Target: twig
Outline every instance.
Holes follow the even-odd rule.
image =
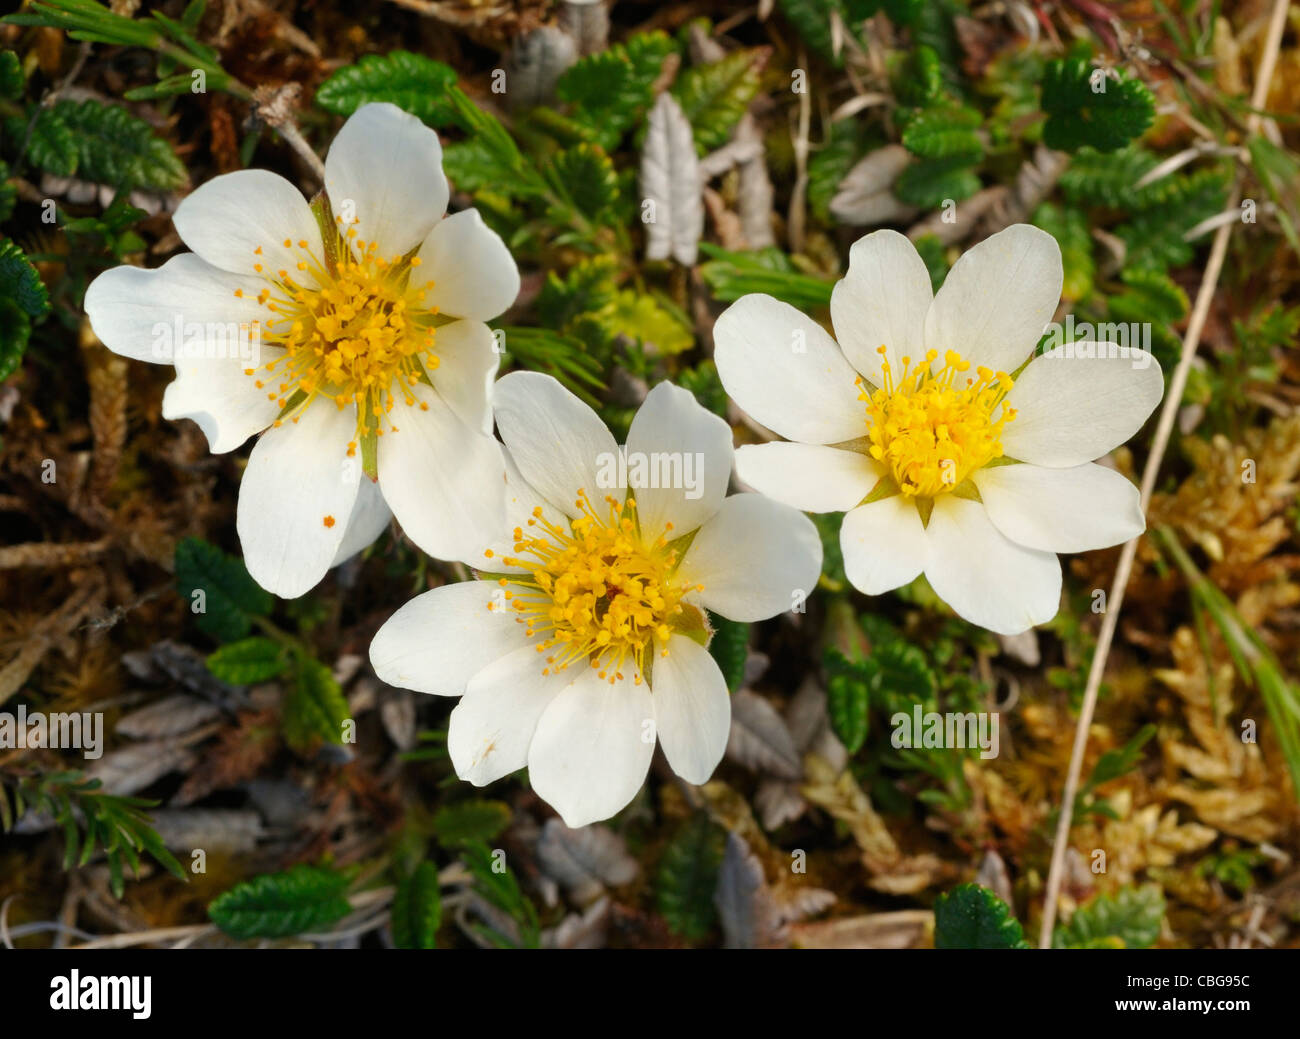
[[[1077,791],[1088,738],[1108,653],[1111,647],[1138,544],[1137,537],[1124,545],[1111,585],[1079,715],[1054,842],[1039,938],[1040,948],[1050,948]],[[1223,266],[1234,223],[1224,223],[1217,230],[1185,336],[1180,357],[1163,404],[1141,485],[1141,505],[1144,513],[1148,507]],[[1288,5],[1287,0],[1275,0],[1253,90],[1248,130],[1257,132],[1283,33]],[[1240,204],[1240,182],[1233,188],[1231,208]]]

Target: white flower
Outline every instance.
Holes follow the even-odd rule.
[[[848,274],[833,289],[831,314],[839,345],[813,320],[766,295],[744,296],[719,317],[714,330],[717,366],[725,389],[754,419],[792,442],[740,447],[736,461],[740,480],[774,498],[810,512],[846,511],[840,535],[847,577],[862,592],[879,595],[925,574],[934,591],[962,617],[998,633],[1017,634],[1056,615],[1062,574],[1056,553],[1084,551],[1122,543],[1145,530],[1136,487],[1119,473],[1092,463],[1136,433],[1163,395],[1161,368],[1148,352],[1101,343],[1076,343],[1027,361],[1056,310],[1062,284],[1061,251],[1050,234],[1019,224],[991,237],[962,255],[935,296],[926,267],[907,238],[891,230],[876,231],[853,244]]]
[[[94,331],[111,350],[129,358],[175,364],[177,377],[166,389],[163,416],[197,421],[214,452],[229,452],[265,429],[251,453],[240,490],[237,524],[249,572],[265,588],[286,598],[303,594],[332,566],[374,541],[393,513],[415,544],[436,557],[469,560],[483,530],[499,525],[504,514],[503,458],[491,434],[490,390],[500,357],[486,322],[508,308],[519,291],[519,273],[505,246],[473,210],[443,218],[449,194],[437,135],[394,105],[374,104],[361,107],[342,127],[326,159],[326,192],[334,220],[317,216],[293,184],[268,171],[246,170],[217,177],[184,199],[174,215],[176,231],[193,252],[180,254],[155,271],[123,266],[102,274],[87,290],[85,306]]]
[[[424,693],[464,697],[452,712],[447,746],[458,776],[480,786],[527,766],[532,786],[573,828],[607,818],[628,804],[644,780],[658,738],[673,771],[691,783],[706,782],[724,752],[730,727],[730,703],[724,679],[706,647],[708,632],[702,606],[732,620],[756,621],[799,606],[819,577],[822,547],[811,521],[792,508],[751,493],[725,498],[733,460],[731,430],[684,390],[663,382],[648,395],[631,426],[624,454],[596,414],[549,376],[523,372],[501,378],[493,395],[497,425],[506,447],[509,520],[481,559],[484,579],[435,588],[407,603],[379,630],[371,646],[371,661],[383,681]],[[625,459],[630,489],[624,486],[619,458]]]

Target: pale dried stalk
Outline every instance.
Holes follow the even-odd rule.
[[[1136,554],[1138,538],[1124,544],[1113,580],[1089,672],[1080,712],[1058,820],[1048,878],[1039,939],[1040,948],[1050,948],[1079,780],[1103,673]],[[1184,339],[1179,360],[1165,398],[1141,483],[1141,503],[1144,513],[1148,507],[1222,269],[1233,224],[1223,224],[1217,230]],[[1287,0],[1275,0],[1253,90],[1247,129],[1257,132],[1282,39],[1288,5]],[[1240,186],[1233,189],[1231,207],[1239,206]]]

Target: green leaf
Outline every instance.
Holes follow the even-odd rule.
[[[1158,158],[1139,146],[1132,146],[1110,153],[1104,153],[1092,148],[1082,148],[1063,172],[1059,184],[1066,199],[1079,206],[1105,205],[1119,208],[1134,209],[1150,204],[1159,187],[1136,188],[1137,182],[1158,164]]]
[[[260,876],[236,886],[213,901],[208,910],[210,919],[228,936],[238,939],[286,937],[327,927],[349,913],[351,908],[345,893],[350,881],[349,875],[324,867],[298,865],[284,872]]]
[[[273,597],[252,579],[241,560],[224,553],[218,548],[198,538],[187,538],[178,543],[175,554],[176,589],[195,616],[199,629],[225,643],[242,638],[248,633],[252,617],[268,614],[273,606]],[[195,609],[200,605],[204,608],[199,612]]]
[[[335,744],[343,743],[343,724],[349,720],[349,709],[340,687],[329,668],[319,661],[300,651],[294,659],[294,680],[285,693],[282,717],[283,732],[289,745],[300,753],[309,753],[319,741]]]
[[[73,135],[77,150],[76,174],[79,178],[129,191],[134,189],[171,190],[182,186],[188,181],[185,168],[165,140],[157,136],[149,125],[122,107],[87,99],[79,102],[59,101],[53,111]]]
[[[462,845],[471,842],[488,842],[505,830],[511,820],[511,811],[508,805],[496,800],[477,799],[445,806],[436,813],[433,822],[434,831],[440,843],[446,846]]]
[[[391,919],[393,940],[396,947],[404,949],[432,949],[436,947],[435,939],[441,920],[441,905],[438,869],[432,862],[424,861],[419,864],[410,876],[404,877],[398,882],[391,909]]]
[[[1146,131],[1154,117],[1154,95],[1139,79],[1122,79],[1117,82],[1101,71],[1094,69],[1086,57],[1075,55],[1049,62],[1044,72],[1042,108],[1049,115],[1043,130],[1043,140],[1051,148],[1074,151],[1086,145],[1108,152],[1117,150]]]
[[[967,157],[958,156],[953,158],[924,159],[910,165],[900,174],[893,186],[894,193],[900,201],[926,209],[936,208],[949,201],[958,202],[974,194],[980,189],[981,184]]]
[[[935,927],[934,944],[939,949],[1025,949],[1030,947],[1024,937],[1022,928],[1007,905],[989,890],[973,883],[966,883],[939,897],[934,904]]]
[[[1183,289],[1166,274],[1160,271],[1135,268],[1121,271],[1121,279],[1127,287],[1125,291],[1110,298],[1108,302],[1111,319],[1133,322],[1158,322],[1168,325],[1181,321],[1188,313],[1189,301]]]
[[[573,118],[593,131],[598,142],[608,150],[614,149],[625,132],[639,121],[653,102],[653,85],[662,73],[664,60],[676,49],[672,40],[661,31],[635,35],[623,43],[580,59],[560,76],[556,88],[557,97],[574,106]]]
[[[18,56],[14,51],[6,50],[0,53],[0,98],[11,100],[16,100],[22,97],[25,87],[25,79]]]
[[[692,67],[680,74],[673,86],[672,92],[692,126],[697,149],[702,154],[717,148],[726,142],[758,91],[768,51],[765,47],[733,51],[717,62]]]
[[[56,176],[68,177],[76,173],[79,156],[78,146],[73,132],[64,122],[56,106],[52,108],[38,108],[34,106],[28,115],[10,117],[5,124],[5,136],[19,142],[28,141],[27,156],[37,167]],[[27,136],[29,122],[31,126],[30,137]]]
[[[750,293],[764,293],[801,308],[812,309],[829,305],[834,283],[826,278],[799,273],[785,254],[774,248],[745,252],[727,251],[711,243],[702,242],[699,249],[712,259],[700,266],[700,274],[717,300],[730,303]]]
[[[12,214],[16,203],[17,195],[16,185],[7,182],[10,174],[8,165],[0,160],[0,224],[8,220]]]
[[[1165,911],[1165,900],[1160,887],[1153,884],[1137,888],[1124,888],[1114,894],[1100,894],[1077,910],[1066,925],[1057,928],[1053,937],[1053,947],[1058,948],[1150,948],[1158,940]]]
[[[33,321],[42,318],[49,312],[48,293],[38,273],[15,242],[10,239],[0,241],[0,296],[12,299]]]
[[[734,692],[743,683],[745,665],[748,654],[749,623],[737,622],[713,613],[709,613],[709,622],[714,632],[708,648],[724,677],[729,691]]]
[[[1130,772],[1136,767],[1141,755],[1141,748],[1154,737],[1157,730],[1155,724],[1146,724],[1122,747],[1108,750],[1099,757],[1083,789],[1090,790],[1123,776]]]
[[[619,291],[608,304],[594,315],[609,337],[625,335],[662,356],[680,353],[693,348],[694,337],[681,317],[662,298],[628,289]]]
[[[552,157],[551,174],[558,187],[569,197],[580,212],[594,219],[601,217],[618,201],[618,178],[610,157],[598,145],[583,143],[562,151]]]
[[[837,664],[848,662],[834,649],[827,651],[828,659],[827,701],[829,716],[835,732],[849,753],[853,754],[863,746],[869,729],[870,684],[859,674]]]
[[[1184,234],[1198,223],[1219,212],[1225,204],[1228,189],[1227,178],[1220,170],[1206,169],[1189,176],[1173,175],[1164,179],[1159,201],[1137,213],[1127,222],[1116,229],[1115,233],[1127,246],[1125,267],[1161,270],[1190,264],[1194,254],[1194,245],[1184,240]]]
[[[894,89],[900,106],[914,106],[920,108],[941,105],[948,100],[942,64],[936,51],[930,46],[921,45],[912,49],[894,71],[893,76]]]
[[[813,50],[837,68],[842,67],[844,61],[843,50],[837,55],[834,51],[831,24],[832,13],[844,14],[844,5],[838,0],[779,0],[779,8],[784,16],[808,45]]]
[[[665,848],[656,876],[656,899],[658,908],[673,932],[692,941],[703,940],[715,926],[716,910],[713,898],[725,845],[725,832],[711,821],[706,813],[700,812],[685,822]]]
[[[571,322],[580,315],[600,311],[613,302],[617,292],[614,278],[618,268],[618,260],[609,256],[600,256],[580,261],[561,278],[552,269],[540,291],[536,305],[538,316],[543,326],[566,330]]]
[[[984,155],[984,146],[977,132],[983,121],[982,114],[974,108],[950,107],[922,109],[910,120],[902,136],[902,144],[914,154],[924,158],[941,159],[964,159],[971,163],[981,160]]]
[[[221,680],[234,685],[244,685],[271,680],[282,674],[287,667],[288,661],[284,648],[273,640],[262,637],[251,637],[224,646],[208,656],[206,663],[209,671]]]
[[[1092,240],[1085,214],[1078,209],[1063,207],[1053,203],[1042,203],[1033,215],[1032,222],[1055,238],[1061,250],[1064,273],[1062,296],[1065,300],[1073,302],[1087,297],[1092,291],[1095,268],[1092,253]]]
[[[368,55],[355,64],[337,70],[321,85],[316,94],[316,102],[323,108],[338,115],[349,115],[365,104],[375,102],[392,103],[437,129],[454,121],[454,109],[446,95],[457,82],[456,71],[447,65],[403,50],[394,50],[385,55]]]
[[[14,300],[0,297],[0,383],[17,370],[25,353],[30,334],[30,319]]]

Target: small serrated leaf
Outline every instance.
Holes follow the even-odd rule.
[[[1005,903],[990,891],[975,883],[966,883],[939,897],[934,904],[935,925],[934,942],[936,949],[1024,949],[1030,947],[1024,937],[1022,928]]]
[[[318,740],[335,744],[343,743],[343,724],[349,720],[349,708],[340,688],[329,668],[314,658],[303,653],[297,653],[294,662],[294,680],[286,691],[283,704],[282,725],[285,738],[291,747],[303,754],[312,750]]]
[[[725,843],[725,832],[711,821],[706,813],[699,812],[683,824],[665,848],[656,874],[656,899],[658,908],[673,932],[691,941],[699,941],[706,937],[716,924],[716,909],[713,899]]]
[[[509,806],[500,801],[477,799],[441,807],[433,819],[433,828],[439,842],[447,847],[475,841],[488,843],[510,824],[511,814]]]
[[[247,635],[252,617],[269,613],[273,604],[273,597],[253,580],[240,560],[224,553],[215,546],[196,538],[186,538],[177,545],[175,556],[175,573],[178,592],[192,611],[201,603],[204,609],[194,614],[200,629],[222,641],[233,641]]]
[[[394,50],[385,55],[368,55],[355,64],[337,70],[321,85],[316,94],[316,102],[323,108],[338,115],[350,115],[366,103],[385,102],[394,104],[431,126],[441,128],[454,120],[454,109],[446,97],[449,88],[456,84],[457,74],[450,66],[404,50]]]
[[[1043,141],[1049,147],[1073,152],[1086,145],[1104,152],[1115,151],[1146,131],[1154,117],[1155,106],[1153,93],[1138,79],[1112,79],[1102,70],[1093,68],[1085,57],[1074,55],[1049,62],[1045,69],[1042,90],[1042,107],[1049,117],[1043,129]]]
[[[207,667],[212,674],[223,681],[236,685],[246,685],[269,680],[278,677],[285,670],[288,661],[284,648],[271,639],[255,636],[222,647],[207,657]]]
[[[284,872],[260,876],[238,885],[220,896],[209,905],[209,917],[225,934],[237,939],[285,937],[325,927],[346,915],[351,908],[345,893],[350,881],[348,875],[323,867],[299,865]]]
[[[766,47],[735,51],[710,64],[693,66],[680,74],[671,90],[693,128],[696,143],[701,155],[717,148],[726,142],[760,88],[763,67],[770,52]]]
[[[709,623],[714,633],[708,649],[722,672],[729,691],[734,693],[744,680],[745,664],[748,656],[749,624],[732,620],[710,613]]]
[[[441,903],[438,870],[432,862],[424,861],[419,864],[412,873],[398,882],[391,909],[391,921],[394,946],[404,949],[432,949],[436,947],[435,939],[441,920]]]
[[[1055,948],[1150,948],[1158,940],[1165,911],[1165,900],[1160,888],[1153,884],[1137,888],[1125,888],[1113,894],[1100,894],[1075,911],[1068,924],[1057,928],[1052,938]]]

